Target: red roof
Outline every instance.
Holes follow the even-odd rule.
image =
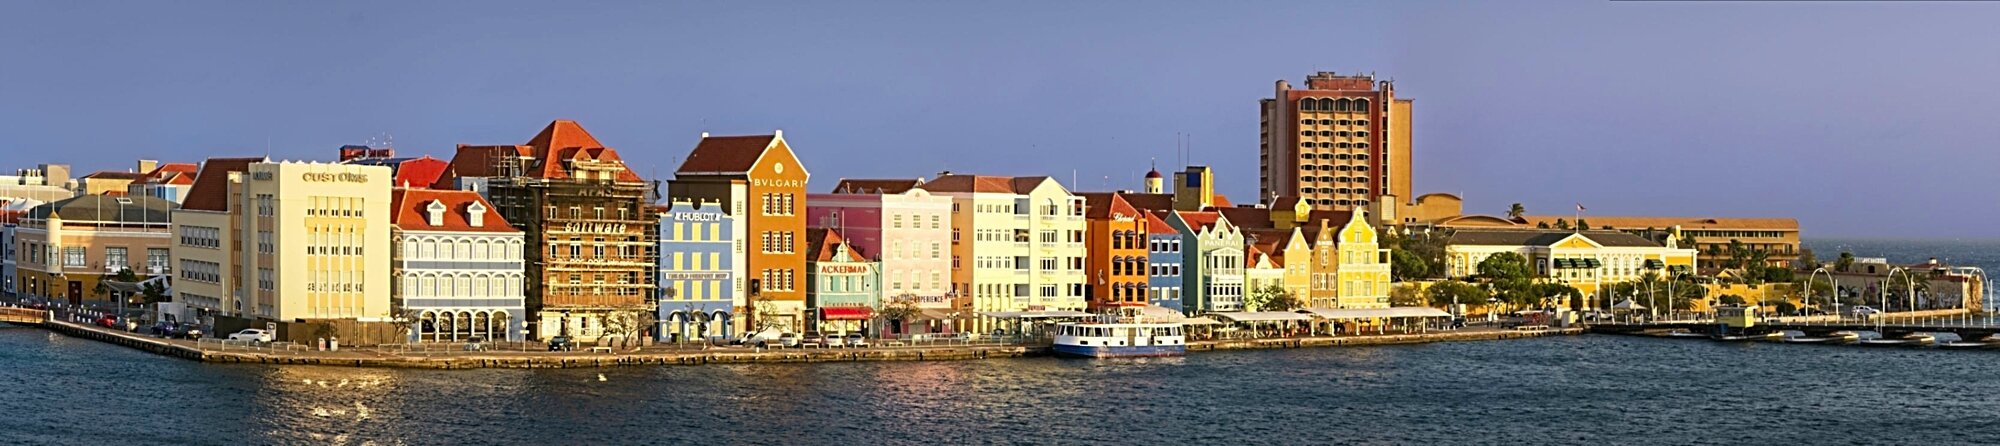
[[[391,223],[400,229],[407,231],[487,232],[521,232],[509,224],[490,203],[473,191],[411,188],[398,187],[393,190],[391,206]],[[446,208],[439,225],[432,225],[428,219],[431,203],[442,203]],[[472,226],[469,219],[469,210],[474,203],[484,208],[482,225],[477,227]]]
[[[902,194],[923,184],[919,179],[842,179],[831,192],[838,194]]]
[[[1270,217],[1270,209],[1252,207],[1223,207],[1215,210],[1223,215],[1234,225],[1244,228],[1271,228],[1275,227]]]
[[[211,158],[202,164],[200,171],[182,204],[182,209],[227,212],[228,177],[230,172],[244,172],[250,164],[265,161],[260,157],[248,157],[244,158]]]
[[[1177,211],[1180,217],[1194,229],[1200,229],[1210,227],[1216,224],[1223,218],[1220,213],[1205,211]]]
[[[753,169],[756,162],[773,143],[778,139],[778,135],[704,136],[678,169],[676,173],[744,173]]]
[[[200,166],[193,163],[167,163],[158,166],[152,171],[147,173],[142,177],[134,181],[134,184],[177,184],[181,185],[192,184],[194,175],[199,171]]]
[[[113,179],[136,180],[146,176],[142,173],[115,171],[98,171],[82,177],[85,179]]]
[[[1145,213],[1148,220],[1147,226],[1150,234],[1177,234],[1180,232],[1168,224],[1162,216],[1164,211],[1157,211],[1155,212],[1149,212]]]
[[[463,177],[494,177],[507,173],[498,171],[496,161],[508,158],[519,158],[520,171],[513,174],[536,179],[573,179],[571,169],[580,163],[585,164],[610,165],[616,170],[616,180],[622,182],[638,182],[643,181],[624,164],[614,149],[605,147],[573,121],[556,119],[525,145],[459,146],[457,152],[447,168],[433,183],[435,188],[451,188],[456,179]]]
[[[1139,209],[1150,211],[1162,211],[1174,209],[1173,198],[1172,194],[1122,194],[1127,203]]]
[[[942,176],[922,184],[920,187],[930,192],[988,193],[1003,193],[1026,194],[1050,178],[1046,176],[1014,177],[971,175],[953,174]]]
[[[1115,217],[1123,217],[1136,218],[1141,212],[1126,201],[1123,193],[1109,193],[1096,192],[1092,193],[1081,193],[1075,194],[1084,198],[1086,209],[1086,218],[1101,220]]]
[[[851,245],[844,243],[844,239],[837,231],[827,228],[808,228],[807,233],[807,260],[815,262],[822,262],[833,261],[838,254],[844,251],[852,260],[857,262],[867,260],[861,254],[853,249]]]
[[[449,166],[449,162],[428,156],[402,162],[397,168],[394,186],[411,187],[429,187],[437,182]]]

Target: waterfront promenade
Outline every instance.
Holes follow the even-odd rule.
[[[214,363],[449,369],[501,368],[575,368],[619,366],[888,361],[947,361],[1048,356],[1047,344],[993,343],[947,343],[916,345],[886,345],[861,348],[800,348],[766,349],[661,345],[634,349],[558,352],[529,348],[538,344],[518,344],[515,350],[463,351],[460,344],[434,347],[429,351],[394,347],[343,348],[338,351],[324,351],[295,345],[259,346],[203,340],[167,339],[52,319],[40,326],[64,335],[119,345],[165,356]],[[1213,351],[1407,344],[1434,342],[1497,340],[1580,334],[1581,329],[1520,330],[1482,327],[1450,331],[1403,334],[1292,337],[1195,341],[1188,344],[1191,354]]]

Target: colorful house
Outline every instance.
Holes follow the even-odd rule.
[[[877,263],[863,257],[846,242],[836,229],[808,228],[808,288],[809,330],[830,334],[869,333],[875,309],[881,305],[880,270]]]
[[[806,295],[804,282],[806,273],[805,239],[807,199],[806,192],[810,176],[778,130],[769,135],[713,136],[703,133],[701,140],[677,170],[675,179],[669,182],[669,196],[726,203],[737,224],[743,225],[741,243],[747,245],[742,273],[748,284],[744,303],[756,311],[739,310],[753,328],[774,328],[797,331],[804,323]]]
[[[527,314],[522,284],[525,278],[523,259],[524,233],[507,223],[488,201],[471,191],[395,188],[392,193],[391,216],[393,245],[391,298],[400,304],[403,312],[394,316],[415,321],[409,340],[416,342],[453,342],[474,339],[520,341],[525,339],[524,319]]]
[[[1125,307],[1143,307],[1148,305],[1149,272],[1147,268],[1149,253],[1147,218],[1144,213],[1130,205],[1119,193],[1080,193],[1085,200],[1087,228],[1085,237],[1087,290],[1090,298],[1089,310],[1100,313]]]
[[[1182,233],[1160,217],[1163,213],[1147,212],[1148,272],[1149,304],[1185,312],[1182,295],[1183,273]]]
[[[1679,247],[1677,240],[1669,237],[1664,245],[1627,232],[1598,230],[1588,231],[1528,229],[1467,229],[1456,230],[1446,246],[1446,274],[1457,279],[1477,274],[1477,265],[1491,255],[1506,252],[1516,253],[1527,259],[1537,276],[1575,287],[1594,302],[1603,303],[1599,291],[1604,285],[1641,279],[1648,272],[1679,271],[1696,271],[1698,251]]]
[[[1007,177],[948,174],[921,184],[921,189],[953,199],[952,226],[953,279],[957,292],[971,305],[960,313],[978,314],[1009,311],[1085,310],[1085,223],[1083,202],[1050,177]],[[969,321],[972,330],[983,333],[1000,327],[999,320],[982,316]]]
[[[656,336],[660,341],[698,340],[716,337],[728,338],[736,335],[738,309],[744,306],[742,290],[743,257],[741,250],[742,227],[721,202],[684,200],[675,198],[671,205],[659,211],[657,323]]]
[[[1270,253],[1278,250],[1276,243],[1252,243],[1246,246],[1245,255],[1246,266],[1244,284],[1246,296],[1255,295],[1272,286],[1283,290],[1285,269],[1281,257]],[[1246,311],[1262,311],[1267,309],[1246,306]]]
[[[879,263],[883,284],[882,297],[885,305],[910,305],[918,311],[907,320],[884,320],[885,333],[934,332],[947,331],[954,315],[954,294],[951,279],[952,198],[935,195],[919,187],[923,179],[842,179],[830,194],[809,194],[807,212],[808,227],[838,230],[843,240],[864,258]]]
[[[1209,211],[1176,211],[1167,221],[1182,233],[1184,241],[1183,259],[1184,271],[1183,282],[1186,290],[1193,290],[1191,302],[1183,300],[1183,312],[1190,314],[1244,311],[1245,244],[1243,234],[1220,213]]]
[[[1388,296],[1392,281],[1388,250],[1380,248],[1377,240],[1378,232],[1366,221],[1366,211],[1355,211],[1350,214],[1350,220],[1338,231],[1336,276],[1338,308],[1386,308],[1390,306]]]

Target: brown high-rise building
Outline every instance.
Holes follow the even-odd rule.
[[[1317,210],[1367,210],[1371,204],[1391,205],[1395,197],[1410,197],[1411,179],[1411,100],[1396,98],[1392,81],[1376,81],[1372,75],[1342,75],[1321,71],[1308,77],[1304,89],[1295,89],[1285,80],[1277,80],[1274,97],[1261,100],[1262,120],[1260,202],[1268,203],[1280,196],[1296,196]]]

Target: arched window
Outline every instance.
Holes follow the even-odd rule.
[[[1370,110],[1369,105],[1370,100],[1364,99],[1355,99],[1352,104],[1352,111],[1361,112],[1366,112]]]
[[[1345,112],[1350,111],[1351,101],[1347,99],[1343,98],[1334,101],[1332,111],[1341,112]]]
[[[1307,98],[1300,100],[1299,107],[1301,111],[1320,111],[1319,109],[1317,100],[1313,98]]]

